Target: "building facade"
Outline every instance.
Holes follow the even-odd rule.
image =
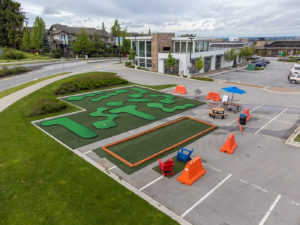
[[[285,50],[287,54],[288,55],[296,56],[298,54],[296,53],[300,51],[300,40],[284,40],[268,42],[262,38],[258,41],[257,42],[256,47],[256,51],[261,53],[262,55],[279,57],[280,56],[282,55]]]
[[[136,65],[156,72],[164,73],[168,73],[169,69],[166,63],[169,52],[177,60],[172,73],[183,75],[191,75],[197,73],[201,73],[232,66],[233,62],[226,62],[224,59],[224,52],[231,48],[239,49],[249,44],[245,42],[211,42],[215,38],[209,37],[175,37],[175,33],[155,33],[150,36],[141,36],[125,37],[131,41],[131,46],[136,55],[136,59],[135,61]],[[201,71],[197,71],[196,66],[196,62],[201,55],[204,61],[204,66]],[[241,59],[238,57],[237,63],[241,63]]]

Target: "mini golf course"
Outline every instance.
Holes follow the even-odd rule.
[[[39,127],[60,141],[73,149],[104,139],[139,127],[153,122],[191,109],[204,104],[203,102],[166,94],[158,91],[137,86],[131,86],[129,87],[116,89],[71,96],[62,98],[65,102],[78,106],[85,110],[74,114],[61,116],[53,119],[49,118],[35,123]]]

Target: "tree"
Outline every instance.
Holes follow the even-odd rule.
[[[297,50],[296,53],[297,57],[298,56],[300,55],[300,50]]]
[[[41,37],[41,45],[40,43],[41,47],[42,53],[49,53],[51,49],[50,46],[48,38],[45,31],[43,31]]]
[[[80,33],[76,34],[75,41],[72,45],[72,48],[75,53],[83,54],[84,55],[88,53],[90,51],[92,44],[86,31],[84,28],[82,28]]]
[[[240,50],[240,55],[246,59],[247,60],[251,59],[251,57],[255,52],[255,48],[253,47],[245,47],[241,49]]]
[[[28,29],[27,26],[24,28],[22,42],[22,49],[26,50],[30,49],[30,34]]]
[[[282,53],[282,56],[285,57],[289,54],[288,53],[285,49]]]
[[[21,4],[12,0],[0,0],[0,46],[7,47],[12,47],[17,48],[21,44],[22,38],[22,29],[23,23],[25,19],[23,12],[21,12]]]
[[[174,65],[176,64],[176,60],[172,55],[169,51],[168,58],[166,61],[166,65],[168,66],[169,70],[173,70]]]
[[[113,26],[112,25],[111,31],[112,35],[116,37],[119,37],[121,32],[121,27],[119,23],[118,24],[118,19],[116,19]]]
[[[151,30],[149,28],[148,35],[151,35]]]
[[[196,67],[199,72],[201,71],[204,65],[204,62],[201,55],[198,60],[196,62]]]
[[[231,49],[224,52],[224,57],[225,61],[230,62],[234,61],[233,62],[233,67],[236,67],[236,62],[238,55],[238,53],[236,53],[234,48],[231,48]]]
[[[105,50],[103,50],[105,43],[101,40],[101,36],[100,35],[96,30],[93,35],[93,50],[97,52],[97,55]]]
[[[36,17],[35,22],[34,22],[32,31],[30,39],[31,43],[31,48],[36,49],[41,49],[41,43],[42,33],[45,32],[45,23],[41,17]]]
[[[102,23],[102,30],[105,31],[106,31],[105,26],[103,21]]]
[[[129,60],[134,60],[136,55],[136,54],[131,48],[129,51]]]

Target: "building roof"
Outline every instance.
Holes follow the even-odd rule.
[[[300,47],[300,40],[285,40],[281,41],[275,41],[268,43],[265,44],[264,47],[273,47],[271,48],[277,47],[282,48],[280,47],[292,48],[297,47],[295,48]]]
[[[77,35],[75,34],[80,33],[82,28],[84,28],[89,36],[91,36],[93,35],[95,31],[99,33],[101,37],[109,37],[109,33],[104,30],[99,30],[95,28],[76,27],[70,27],[66,25],[56,24],[55,24],[51,26],[47,33],[49,35],[51,35],[59,33],[64,32],[68,34]]]

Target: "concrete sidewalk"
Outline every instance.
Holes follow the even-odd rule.
[[[76,74],[82,73],[85,71],[79,71],[81,72],[77,72],[63,75],[45,80],[15,92],[11,94],[0,99],[0,112],[1,112],[11,105],[17,101],[30,94],[41,88],[50,84],[54,82]]]

